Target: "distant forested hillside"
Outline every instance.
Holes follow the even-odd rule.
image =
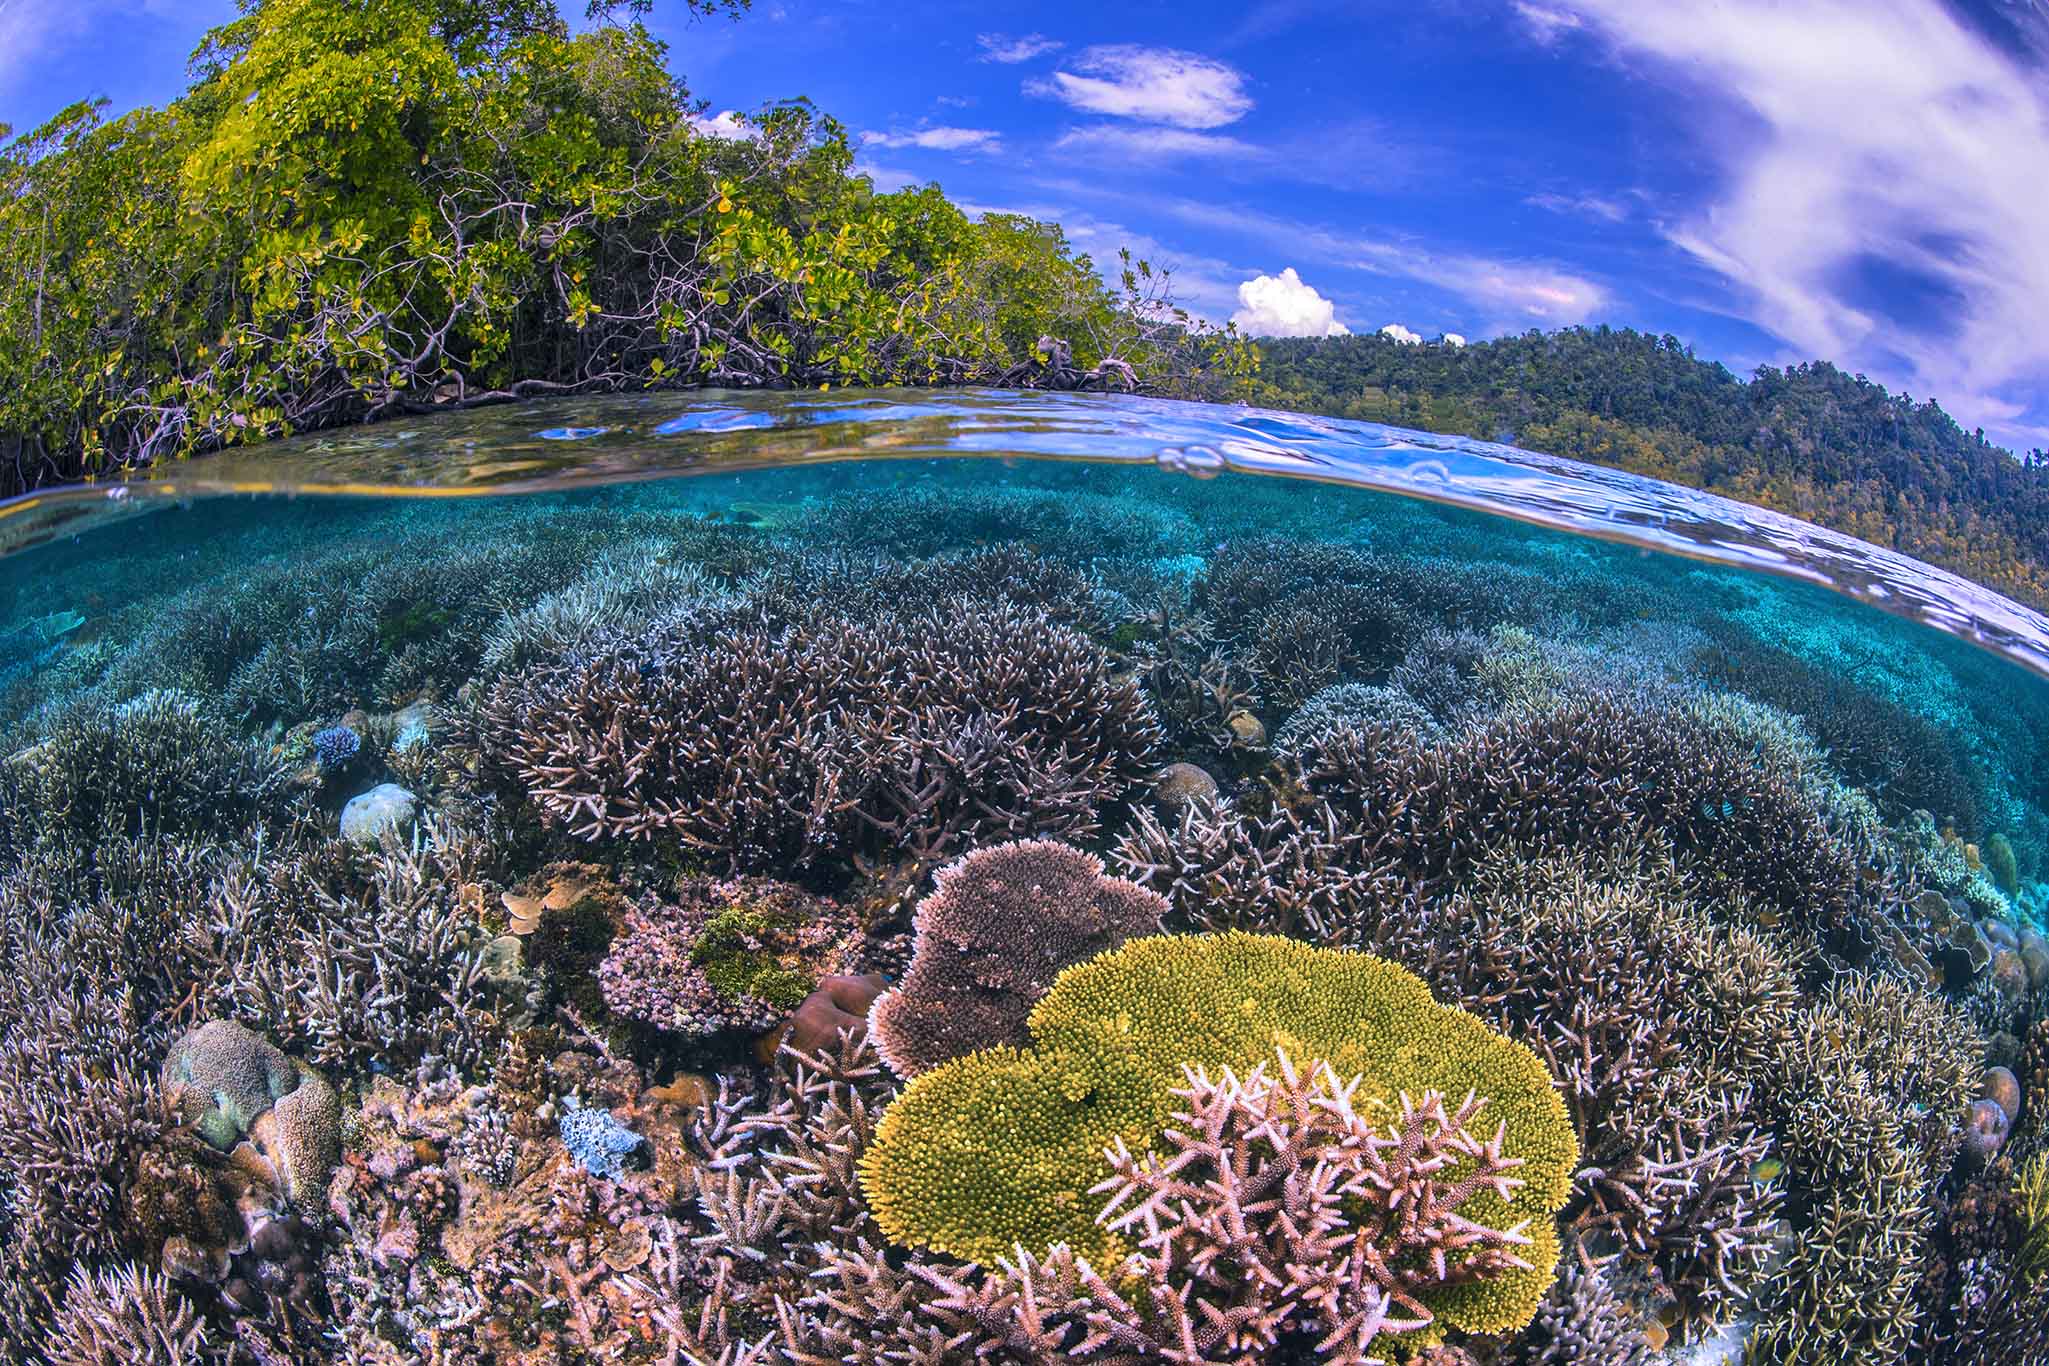
[[[1256,401],[1266,405],[1504,440],[1537,450],[1642,473],[1790,513],[1939,564],[2040,608],[2049,608],[2049,466],[2040,450],[2020,458],[1963,429],[1934,402],[1918,403],[1825,363],[1761,369],[1747,382],[1720,365],[1699,360],[1678,339],[1604,328],[1528,334],[1463,347],[1403,344],[1379,335],[1265,341]]]

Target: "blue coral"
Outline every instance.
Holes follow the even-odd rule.
[[[557,1126],[561,1140],[580,1164],[593,1175],[616,1180],[623,1176],[625,1156],[640,1149],[647,1140],[623,1126],[607,1109],[584,1107],[576,1096],[565,1098]]]
[[[321,769],[335,769],[347,764],[360,752],[362,740],[355,730],[345,725],[336,725],[322,730],[313,735],[311,743]]]

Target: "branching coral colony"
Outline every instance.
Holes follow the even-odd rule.
[[[1353,501],[1066,470],[900,486],[812,470],[733,506],[649,488],[567,503],[340,512],[279,541],[223,530],[179,551],[177,586],[46,633],[0,693],[0,1357],[23,1362],[687,1363],[691,1366],[1388,1362],[1464,1366],[1649,1362],[1690,1341],[1757,1363],[2049,1362],[2049,947],[2039,932],[2049,725],[1985,738],[2041,703],[1856,619],[1813,624],[1758,606],[1762,588],[1395,508],[1361,535]],[[351,801],[375,790],[387,816],[340,834]]]

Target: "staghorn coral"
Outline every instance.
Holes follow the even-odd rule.
[[[1531,1272],[1529,1219],[1499,1228],[1461,1211],[1483,1190],[1512,1205],[1524,1160],[1503,1152],[1504,1125],[1485,1141],[1474,1134],[1487,1103],[1471,1093],[1454,1109],[1434,1090],[1413,1101],[1405,1093],[1391,1116],[1377,1103],[1364,1115],[1351,1102],[1360,1080],[1342,1081],[1323,1061],[1299,1070],[1282,1049],[1270,1073],[1262,1061],[1240,1078],[1227,1068],[1218,1080],[1190,1067],[1160,1152],[1137,1158],[1117,1139],[1109,1155],[1110,1175],[1090,1192],[1107,1198],[1097,1222],[1136,1241],[1136,1249],[1117,1271],[1120,1282],[1143,1282],[1158,1346],[1193,1342],[1213,1360],[1272,1350],[1289,1330],[1317,1334],[1319,1355],[1337,1361],[1363,1360],[1379,1334],[1427,1328],[1450,1288],[1490,1283],[1512,1272]],[[1521,1327],[1529,1315],[1504,1305],[1475,1315],[1487,1331]]]
[[[899,1076],[912,1077],[977,1048],[1027,1042],[1026,1019],[1063,968],[1114,948],[1133,936],[1159,932],[1167,904],[1159,895],[1108,875],[1100,858],[1057,842],[1033,839],[978,849],[936,873],[935,890],[915,908],[915,955],[901,983],[877,999],[870,1011],[870,1030],[878,1053]]]
[[[1402,1093],[1479,1094],[1503,1128],[1505,1149],[1525,1162],[1513,1199],[1477,1193],[1467,1217],[1497,1228],[1529,1220],[1531,1272],[1508,1272],[1486,1283],[1445,1288],[1431,1306],[1450,1323],[1470,1328],[1505,1327],[1527,1317],[1548,1281],[1557,1253],[1551,1215],[1565,1200],[1577,1148],[1561,1104],[1536,1058],[1461,1011],[1438,1006],[1420,981],[1390,963],[1271,937],[1231,934],[1138,940],[1065,971],[1031,1014],[1031,1049],[996,1048],[956,1059],[914,1080],[890,1107],[861,1166],[862,1187],[882,1228],[894,1239],[991,1264],[1021,1243],[1029,1252],[1064,1241],[1095,1264],[1109,1265],[1126,1247],[1124,1237],[1092,1224],[1079,1199],[1100,1178],[1098,1154],[1115,1140],[1149,1146],[1173,1113],[1173,1088],[1183,1067],[1250,1067],[1278,1040],[1329,1062],[1342,1075],[1363,1077],[1356,1104],[1393,1108]]]
[[[1515,1339],[1502,1358],[1503,1366],[1650,1366],[1655,1359],[1639,1318],[1618,1295],[1606,1273],[1583,1266],[1577,1248],[1568,1248],[1558,1279],[1547,1294],[1529,1328]]]
[[[682,1035],[704,1036],[726,1029],[767,1031],[801,1003],[822,978],[848,971],[860,936],[851,914],[836,904],[766,878],[688,879],[679,882],[674,900],[644,901],[626,909],[623,928],[596,972],[605,1005],[614,1015]]]
[[[1797,956],[1751,929],[1719,924],[1684,900],[1682,881],[1663,851],[1638,848],[1599,858],[1533,859],[1512,854],[1485,864],[1419,933],[1404,936],[1397,951],[1441,991],[1536,1051],[1559,1083],[1584,1154],[1567,1218],[1590,1236],[1597,1231],[1655,1275],[1690,1322],[1719,1318],[1744,1300],[1770,1250],[1779,1191],[1754,1180],[1751,1172],[1770,1150],[1766,1113],[1755,1094],[1775,1081],[1800,1003]]]
[[[1429,711],[1397,686],[1350,683],[1326,688],[1314,694],[1291,714],[1274,732],[1274,750],[1285,757],[1298,754],[1306,745],[1341,729],[1363,725],[1384,725],[1428,737],[1436,734],[1439,724]]]
[[[277,776],[191,697],[171,691],[151,691],[116,706],[88,701],[69,709],[36,745],[0,764],[0,801],[27,838],[83,841],[124,835],[167,834],[231,834],[255,819]]]
[[[939,860],[975,839],[1021,833],[1084,835],[1095,829],[1098,808],[1142,777],[1160,732],[1134,682],[1113,679],[1108,658],[1083,636],[1015,603],[951,599],[919,611],[861,621],[819,612],[795,623],[695,618],[494,685],[475,718],[486,769],[497,782],[528,792],[548,819],[584,838],[669,838],[737,867],[798,865],[874,849]]]
[[[211,1335],[191,1304],[159,1274],[129,1264],[114,1270],[74,1270],[44,1344],[42,1358],[51,1366],[194,1366],[210,1357]]]

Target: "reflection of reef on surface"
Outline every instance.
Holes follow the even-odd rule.
[[[963,471],[809,470],[506,504],[315,509],[264,527],[205,517],[157,574],[139,537],[136,600],[59,610],[0,701],[0,1346],[27,1361],[265,1361],[818,1363],[1140,1361],[1648,1362],[1713,1335],[1764,1362],[2020,1363],[2049,1356],[2049,945],[2041,937],[2049,715],[2035,682],[1802,590],[1352,494],[1085,469]],[[1363,988],[1342,1011],[1296,999],[1325,961],[1381,964],[1401,1014]],[[1473,1046],[1468,1075],[1431,1072],[1437,1026]],[[343,838],[351,801],[390,789],[407,803]],[[1216,969],[1213,945],[1274,944],[1285,962]],[[1176,988],[1128,967],[1159,953]]]

